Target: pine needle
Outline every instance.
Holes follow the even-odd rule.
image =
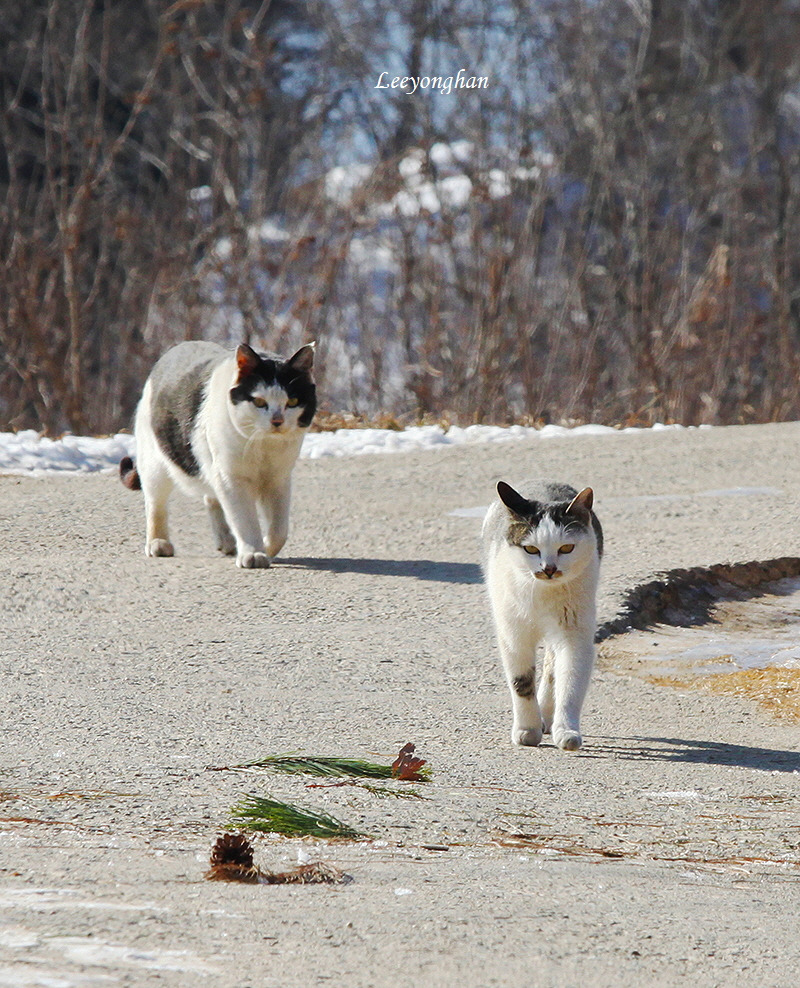
[[[231,811],[231,819],[239,828],[269,833],[277,833],[286,836],[309,836],[321,838],[334,838],[361,839],[367,836],[327,814],[306,810],[295,805],[249,793],[242,801],[234,806]]]
[[[375,785],[353,779],[346,779],[337,782],[321,783],[307,783],[305,788],[327,788],[350,787],[366,791],[381,797],[425,799],[416,789],[393,789],[383,786]]]
[[[393,789],[366,784],[361,784],[360,787],[377,796],[404,799],[427,799],[415,789]]]

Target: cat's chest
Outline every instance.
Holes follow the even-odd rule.
[[[582,625],[591,609],[591,599],[587,597],[580,580],[559,586],[531,584],[517,587],[516,602],[520,617],[536,626],[543,632],[576,628]]]
[[[249,483],[260,488],[269,487],[282,484],[288,480],[302,444],[303,434],[284,437],[272,436],[243,443],[209,444],[211,470],[226,475],[232,479]]]

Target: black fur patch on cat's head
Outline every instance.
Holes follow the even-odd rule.
[[[312,374],[314,351],[314,344],[307,344],[299,349],[292,357],[286,359],[270,354],[261,355],[244,343],[237,348],[236,355],[238,371],[237,383],[230,391],[231,401],[235,404],[252,399],[254,389],[262,384],[268,386],[276,384],[282,388],[290,399],[295,399],[302,410],[297,422],[300,427],[310,426],[317,407],[316,389]]]
[[[592,525],[598,540],[598,547],[602,548],[602,536],[599,524],[591,509],[593,501],[593,493],[591,488],[586,488],[569,501],[545,502],[527,499],[508,484],[500,480],[497,485],[497,494],[512,516],[512,523],[509,528],[508,539],[513,544],[520,544],[527,534],[537,527],[545,516],[549,517],[566,532],[573,528],[588,530]]]

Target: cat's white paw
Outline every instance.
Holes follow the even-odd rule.
[[[251,568],[268,568],[270,565],[270,558],[265,552],[250,552],[241,553],[237,556],[236,565],[242,568],[250,569]]]
[[[542,730],[539,728],[521,728],[513,727],[511,734],[511,739],[513,744],[524,746],[537,746],[541,743],[542,737]]]
[[[147,556],[152,557],[172,557],[174,554],[174,548],[171,542],[165,539],[153,539],[147,545],[145,551]]]
[[[553,731],[553,742],[561,749],[567,751],[574,751],[580,749],[582,745],[582,737],[579,732],[570,730],[558,729]]]

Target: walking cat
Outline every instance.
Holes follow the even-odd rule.
[[[551,732],[555,744],[566,751],[581,748],[580,713],[593,668],[596,615],[596,597],[603,544],[602,527],[592,510],[593,492],[589,487],[579,493],[568,485],[547,482],[525,484],[520,493],[502,481],[497,484],[498,499],[490,507],[483,524],[484,574],[513,708],[512,743],[530,746],[540,745],[543,733]],[[537,693],[535,689],[536,653],[541,644],[544,652]]]
[[[184,342],[167,351],[156,363],[144,387],[135,417],[136,463],[126,456],[120,463],[121,480],[128,488],[143,490],[146,516],[146,555],[172,557],[174,550],[168,534],[167,501],[176,483],[189,494],[204,494],[218,550],[236,557],[236,565],[245,568],[265,568],[284,545],[288,532],[291,472],[316,409],[316,393],[312,373],[314,344],[303,345],[289,360],[270,353],[260,354],[244,343],[233,353],[212,342]]]

